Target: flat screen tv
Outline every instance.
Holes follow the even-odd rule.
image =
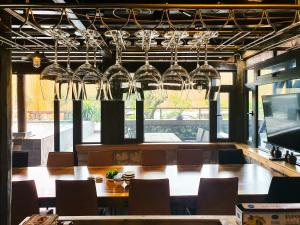
[[[264,115],[265,120],[268,142],[281,147],[300,152],[300,93],[296,94],[274,95],[262,96]]]

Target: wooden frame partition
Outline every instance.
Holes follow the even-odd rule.
[[[162,150],[167,151],[167,163],[171,165],[176,163],[176,158],[177,150],[192,149],[196,151],[201,151],[203,158],[203,163],[218,163],[218,150],[223,149],[234,149],[236,148],[235,144],[231,143],[176,143],[178,144],[170,143],[143,143],[141,144],[112,145],[92,144],[82,144],[76,145],[76,151],[78,155],[78,165],[86,165],[87,162],[88,152],[93,151],[114,151],[115,165],[136,165],[140,164],[141,159],[140,152],[150,150]]]

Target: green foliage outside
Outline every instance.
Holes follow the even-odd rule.
[[[173,112],[171,112],[164,114],[164,118],[162,119],[170,119],[175,117],[175,118],[179,116],[183,113],[185,109],[193,107],[192,106],[192,102],[186,99],[178,94],[179,95],[170,95],[168,98],[168,100],[172,106],[172,108],[177,108],[171,111]]]
[[[101,111],[100,105],[101,105],[99,101],[83,101],[82,108],[82,116],[83,120],[96,122],[100,122],[100,109]]]
[[[192,106],[192,102],[184,98],[180,95],[170,95],[167,99],[167,96],[163,96],[159,93],[156,93],[152,91],[145,91],[144,94],[144,113],[145,119],[154,119],[154,117],[156,110],[160,108],[161,104],[168,100],[168,104],[173,108],[177,108],[169,112],[164,112],[161,119],[171,119],[180,115],[183,113],[184,109],[193,107]],[[128,99],[125,103],[125,108],[130,108],[135,109],[136,105],[135,98],[130,98],[132,99]],[[133,114],[127,114],[126,117],[127,120],[132,120],[136,119],[136,115],[132,113]]]

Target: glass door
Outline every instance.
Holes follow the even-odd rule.
[[[230,102],[230,96],[229,92],[221,92],[219,98],[217,102],[217,139],[229,139],[229,132],[230,128],[229,121],[230,114],[229,112],[230,106],[229,108]]]
[[[255,108],[255,93],[253,90],[249,89],[248,92],[248,97],[247,101],[248,105],[247,110],[247,123],[248,130],[247,134],[248,138],[247,140],[249,145],[253,146],[257,145],[255,143],[256,137],[255,120],[254,116]]]
[[[232,95],[230,90],[226,91],[221,91],[217,101],[214,101],[210,103],[210,139],[211,142],[223,142],[230,141],[232,136],[232,128],[230,120],[232,107],[231,108],[232,99]]]

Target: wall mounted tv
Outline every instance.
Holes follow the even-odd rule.
[[[264,114],[266,126],[268,142],[275,145],[300,152],[300,93],[295,94],[275,95],[264,96],[262,97]]]

